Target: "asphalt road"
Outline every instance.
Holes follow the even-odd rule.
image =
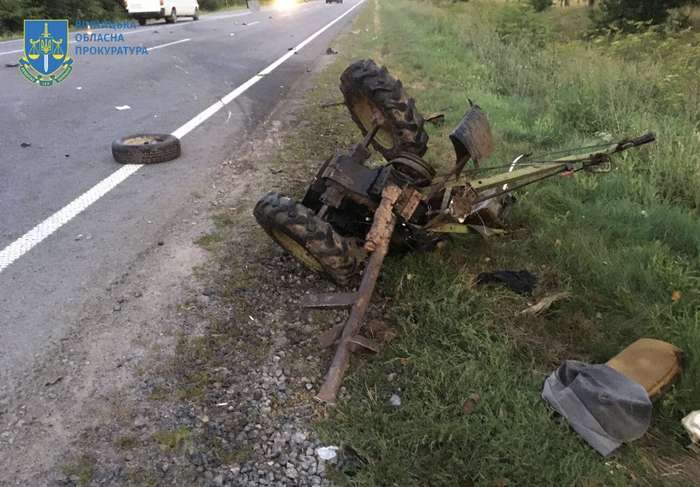
[[[138,132],[171,133],[186,126],[188,122],[266,68],[362,1],[350,0],[341,5],[311,1],[288,11],[235,12],[202,17],[197,23],[185,18],[174,25],[159,23],[133,29],[125,37],[125,44],[149,47],[149,56],[79,56],[70,51],[75,60],[73,74],[59,85],[43,89],[28,82],[13,65],[21,55],[22,41],[0,42],[0,253],[41,223],[122,167],[111,158],[110,145],[114,138]],[[11,263],[0,271],[0,398],[7,393],[31,370],[34,360],[65,335],[81,306],[96,290],[103,289],[142,252],[163,236],[160,223],[176,218],[184,196],[245,139],[284,97],[289,87],[303,75],[314,59],[323,54],[332,38],[360,9],[356,8],[281,63],[209,118],[183,136],[183,157],[172,163],[143,167]]]

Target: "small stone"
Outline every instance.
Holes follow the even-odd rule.
[[[392,406],[397,407],[401,406],[401,398],[397,394],[393,394],[390,399],[390,401],[389,401]]]

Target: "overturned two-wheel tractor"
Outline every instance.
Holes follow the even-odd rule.
[[[534,156],[530,154],[519,155],[509,165],[479,166],[493,151],[491,132],[485,113],[476,105],[471,105],[450,136],[457,159],[449,172],[439,175],[423,157],[429,147],[423,118],[399,81],[371,60],[361,60],[352,64],[342,73],[340,87],[351,116],[365,138],[346,153],[337,153],[323,163],[301,202],[274,192],[263,197],[254,208],[255,218],[272,239],[308,268],[325,275],[341,286],[352,286],[361,276],[358,291],[308,297],[304,305],[311,307],[350,307],[349,319],[320,336],[321,346],[338,345],[336,354],[317,399],[333,404],[351,353],[357,346],[376,351],[377,346],[358,334],[382,263],[388,252],[430,249],[448,234],[475,232],[485,236],[503,233],[504,219],[512,203],[511,192],[524,186],[561,174],[581,171],[604,172],[610,169],[610,156],[620,151],[654,141],[654,134],[647,133],[637,138]],[[370,146],[380,153],[387,162],[380,167],[367,167],[371,155]]]

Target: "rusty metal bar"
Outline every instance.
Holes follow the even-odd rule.
[[[300,300],[300,305],[305,308],[324,308],[347,307],[352,306],[358,298],[357,293],[341,292],[337,293],[331,293],[311,294],[303,296]]]
[[[376,212],[371,230],[368,234],[366,246],[372,253],[365,268],[360,286],[357,293],[358,297],[350,312],[350,316],[344,325],[342,334],[334,357],[324,382],[316,398],[321,401],[334,404],[341,381],[348,366],[351,350],[362,323],[363,318],[368,308],[383,261],[388,251],[389,245],[396,223],[396,217],[393,213],[393,207],[401,193],[401,189],[391,184],[385,188],[382,194],[382,200]]]

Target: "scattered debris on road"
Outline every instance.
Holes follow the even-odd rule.
[[[23,148],[26,148],[31,147],[32,144],[30,143],[23,142],[19,145]]]
[[[50,380],[45,383],[45,386],[48,387],[52,386],[58,383],[63,380],[63,376],[58,376],[53,379]]]
[[[328,47],[326,51],[326,55],[335,55],[339,52],[330,47]]]

